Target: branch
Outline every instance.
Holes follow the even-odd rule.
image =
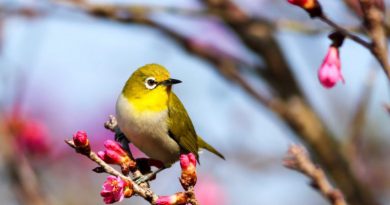
[[[330,203],[334,205],[347,205],[347,204],[341,191],[337,189],[333,188],[322,169],[313,164],[307,152],[303,146],[295,145],[291,145],[286,156],[284,160],[284,166],[291,169],[298,171],[307,176],[312,180],[311,185],[316,189],[326,198],[327,198]]]
[[[349,31],[340,26],[333,21],[327,16],[324,14],[320,16],[319,15],[319,19],[326,23],[330,26],[344,35],[348,38],[352,40],[366,48],[371,51],[372,49],[372,45],[368,42],[359,37],[360,36],[355,35]]]
[[[91,151],[88,153],[90,154],[84,155],[96,163],[101,167],[103,168],[104,172],[105,172],[111,175],[119,177],[126,181],[129,181],[132,185],[134,192],[152,204],[156,204],[155,203],[157,199],[159,197],[150,190],[151,189],[144,188],[140,186],[133,181],[131,177],[128,177],[124,175],[109,165],[100,158],[99,158],[95,152]],[[76,146],[73,141],[74,140],[65,140],[65,143],[76,150]]]
[[[372,47],[371,51],[379,62],[384,70],[388,78],[390,79],[390,66],[388,58],[388,50],[387,41],[384,23],[384,12],[382,11],[376,6],[374,1],[370,0],[359,0],[363,13],[364,20],[364,24],[368,31],[368,33],[372,40]]]

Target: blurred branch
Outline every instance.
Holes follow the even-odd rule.
[[[372,47],[371,51],[379,62],[384,70],[388,78],[390,79],[390,65],[388,59],[388,45],[387,47],[388,42],[386,36],[384,21],[384,10],[382,10],[376,6],[374,1],[370,0],[359,0],[363,13],[364,20],[364,24],[368,31],[368,33],[372,40]]]
[[[298,171],[307,176],[312,180],[311,185],[321,193],[324,197],[328,199],[331,204],[336,205],[347,205],[347,204],[341,191],[337,189],[333,188],[322,169],[313,164],[307,152],[303,146],[295,145],[291,145],[286,156],[284,160],[284,166],[291,169]]]
[[[368,107],[370,102],[377,73],[377,69],[370,69],[366,81],[363,86],[364,86],[361,93],[359,100],[350,125],[350,133],[346,143],[346,149],[347,153],[352,165],[361,179],[365,179],[363,172],[364,172],[365,167],[363,166],[363,162],[361,158],[361,149],[364,125],[366,121],[366,116]]]
[[[12,188],[13,188],[15,195],[18,200],[20,204],[29,205],[44,205],[48,204],[41,188],[42,184],[40,184],[39,180],[36,174],[29,161],[25,155],[22,150],[17,150],[17,146],[15,141],[16,137],[13,135],[9,122],[4,121],[4,119],[0,119],[0,139],[1,141],[0,146],[1,156],[3,157],[5,164],[4,166],[7,170]]]
[[[86,9],[94,9],[98,9],[117,10],[119,17],[121,14],[125,15],[129,14],[134,15],[141,14],[149,13],[147,14],[154,13],[152,14],[159,13],[166,13],[184,16],[188,16],[197,17],[195,16],[204,17],[210,15],[210,11],[202,9],[194,9],[175,7],[164,6],[150,5],[145,6],[143,5],[139,5],[117,4],[106,4],[102,3],[94,4],[89,3],[87,0],[50,0],[54,3],[66,4],[71,6],[74,5],[82,6]]]
[[[271,23],[261,19],[254,19],[250,17],[234,3],[228,0],[202,0],[209,8],[209,10],[217,10],[212,13],[217,13],[226,23],[241,39],[243,43],[266,62],[266,69],[260,71],[265,80],[278,92],[283,100],[271,109],[282,118],[289,127],[308,145],[310,149],[316,156],[325,169],[329,172],[339,187],[342,189],[350,203],[354,205],[372,205],[377,203],[370,191],[366,189],[356,177],[351,169],[347,160],[341,151],[340,145],[326,127],[324,123],[305,99],[292,72],[293,70],[289,65],[277,41],[274,36],[274,29]]]

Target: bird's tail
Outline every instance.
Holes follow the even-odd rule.
[[[213,147],[206,142],[199,136],[198,137],[198,144],[199,148],[202,148],[207,150],[223,159],[225,159],[225,157]]]

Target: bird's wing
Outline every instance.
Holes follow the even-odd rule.
[[[179,98],[172,92],[170,96],[168,108],[169,110],[169,116],[168,127],[170,136],[179,144],[182,150],[186,152],[190,152],[196,155],[198,160],[198,145],[197,136],[194,128],[192,122]]]

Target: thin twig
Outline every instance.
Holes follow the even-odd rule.
[[[355,35],[349,31],[344,28],[340,26],[324,14],[318,17],[327,24],[335,29],[340,32],[348,38],[363,46],[369,50],[371,51],[372,50],[372,46],[371,43],[368,42],[356,35]]]
[[[284,166],[302,173],[310,178],[312,181],[311,185],[316,189],[326,198],[334,205],[347,205],[347,204],[341,191],[332,187],[323,170],[317,166],[313,164],[307,152],[303,146],[297,145],[291,145],[289,148],[288,153],[284,161]]]

